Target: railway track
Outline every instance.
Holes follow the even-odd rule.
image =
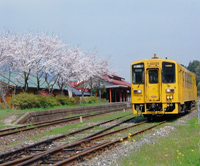
[[[66,165],[76,163],[80,161],[84,158],[89,156],[89,154],[96,155],[101,152],[112,147],[119,143],[121,140],[125,140],[132,136],[137,135],[141,133],[151,129],[161,124],[165,123],[165,121],[142,130],[134,133],[126,137],[112,141],[107,141],[103,142],[103,143],[99,141],[95,142],[94,141],[102,138],[107,136],[108,137],[113,134],[129,128],[137,126],[142,124],[146,122],[142,122],[132,126],[117,130],[104,134],[102,133],[122,124],[132,119],[128,119],[112,126],[83,138],[77,141],[54,148],[53,147],[49,148],[49,145],[53,144],[57,141],[66,137],[77,134],[90,129],[95,128],[93,127],[98,126],[117,120],[126,116],[122,116],[117,118],[116,118],[91,126],[69,133],[39,142],[35,144],[31,145],[9,152],[2,154],[0,152],[0,165],[4,166],[11,165],[36,165],[34,164],[41,165]]]
[[[79,117],[73,117],[71,118],[66,118],[61,120],[57,120],[50,122],[35,124],[25,126],[15,127],[7,129],[1,130],[0,133],[0,137],[2,137],[14,134],[21,132],[32,130],[37,129],[35,128],[40,128],[49,126],[58,124],[62,123],[71,122],[79,119]]]
[[[49,121],[45,122],[35,123],[29,125],[25,125],[18,127],[14,127],[5,129],[1,129],[0,132],[0,137],[2,137],[18,133],[28,131],[33,130],[40,128],[46,127],[59,124],[63,123],[67,123],[80,120],[80,116],[83,118],[90,118],[92,117],[101,115],[113,112],[114,111],[108,111],[110,112],[98,113],[90,115],[89,114],[85,115],[82,115],[72,117],[64,118],[56,120]]]
[[[14,161],[2,164],[2,165],[6,166],[11,165],[36,165],[34,164],[43,165],[53,164],[58,165],[64,165],[80,161],[80,159],[91,154],[93,155],[97,153],[97,151],[109,148],[122,141],[120,140],[122,139],[118,139],[114,141],[107,141],[103,143],[99,143],[95,140],[102,139],[102,137],[108,137],[113,134],[120,132],[124,130],[144,124],[146,122],[143,122],[120,129],[106,133],[102,133],[113,128],[123,123],[130,121],[132,119],[128,119],[126,120],[121,122],[108,128],[95,133],[91,135],[74,142],[67,144],[48,150],[43,149],[43,152],[41,152],[41,149],[34,149],[38,151],[39,151],[40,153],[30,155],[21,159],[15,160]],[[159,125],[164,123],[165,122],[161,122],[161,123],[154,125],[137,132],[130,135],[128,136],[133,136],[141,133],[151,129]],[[128,137],[124,137],[123,140],[128,139]]]
[[[127,114],[126,116],[122,116],[109,120],[96,124],[92,126],[87,127],[79,130],[75,131],[62,135],[49,139],[39,142],[38,143],[23,147],[23,148],[18,149],[14,151],[9,152],[2,154],[0,154],[0,163],[3,163],[8,161],[11,160],[18,158],[22,155],[30,154],[31,152],[40,151],[44,151],[45,148],[46,150],[46,146],[48,146],[56,141],[58,141],[72,135],[78,134],[82,132],[93,128],[97,126],[98,126],[115,121],[124,117],[128,116]],[[104,130],[105,131],[113,128],[120,125],[120,124],[124,123],[133,118],[131,118],[127,120],[125,120],[114,125]],[[99,134],[104,131],[101,131],[91,135],[92,136]]]
[[[115,146],[125,140],[129,139],[129,138],[142,133],[148,130],[150,130],[156,127],[157,126],[162,124],[166,122],[167,121],[163,121],[163,122],[156,124],[134,133],[128,135],[128,136],[118,139],[117,139],[113,141],[109,141],[102,143],[98,145],[92,146],[84,150],[77,154],[72,155],[68,158],[59,162],[53,164],[53,166],[73,165],[74,165],[78,162],[82,161],[85,158],[90,156],[95,157],[93,156],[98,155],[98,153],[109,149]],[[119,131],[115,131],[113,132],[111,132],[104,135],[103,134],[92,138],[90,139],[98,139],[107,135],[113,134]],[[118,130],[120,131],[124,129],[122,129]],[[127,128],[123,128],[126,129],[128,129]],[[133,125],[132,127],[134,127]],[[131,127],[127,127],[129,128]]]

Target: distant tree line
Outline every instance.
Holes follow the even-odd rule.
[[[200,95],[200,61],[196,60],[193,60],[193,62],[190,62],[187,68],[189,69],[187,70],[189,70],[195,74],[196,74],[197,88],[197,93],[199,97]]]

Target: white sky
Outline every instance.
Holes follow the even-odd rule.
[[[167,57],[187,66],[190,61],[195,60],[200,60],[199,51],[200,53],[200,0],[0,0],[0,31],[9,30],[13,32],[25,33],[30,32],[34,33],[41,32],[58,34],[64,42],[69,44],[73,47],[78,45],[82,50],[89,51],[96,50],[101,58],[109,56],[113,67],[118,67],[121,71],[116,75],[123,77],[130,82],[130,65],[133,61],[150,58],[156,53],[159,58],[163,58]]]

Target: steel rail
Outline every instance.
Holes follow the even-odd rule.
[[[5,161],[7,160],[4,158],[8,158],[10,156],[15,155],[19,153],[25,152],[29,152],[30,147],[31,148],[35,148],[37,147],[46,144],[44,145],[48,145],[50,144],[54,141],[65,138],[71,135],[76,135],[74,134],[80,133],[87,130],[94,128],[96,126],[98,126],[111,122],[122,118],[127,116],[129,115],[124,115],[126,116],[121,116],[113,119],[102,122],[95,125],[89,126],[85,128],[78,130],[65,134],[49,139],[33,144],[16,150],[14,151],[9,152],[2,154],[0,154],[0,159],[4,160]],[[122,123],[121,121],[119,125]]]
[[[112,145],[122,142],[122,140],[126,140],[130,137],[129,136],[132,137],[136,135],[140,134],[148,130],[150,130],[156,127],[157,126],[162,124],[166,122],[167,121],[164,121],[162,122],[152,126],[139,131],[132,134],[131,135],[124,137],[123,138],[112,141],[106,142],[98,146],[89,148],[90,149],[82,150],[84,151],[80,152],[79,153],[74,155],[67,159],[60,162],[54,164],[53,166],[57,166],[68,165],[76,160],[80,159],[78,158],[83,158],[84,156],[89,155],[92,153],[96,152],[96,151],[104,149],[102,148],[110,147]]]
[[[58,152],[63,151],[63,149],[69,148],[77,146],[81,146],[83,143],[84,145],[86,141],[87,143],[88,136],[87,139],[83,140],[75,141],[70,144],[68,144],[62,145],[53,149],[43,152],[40,153],[36,155],[28,156],[24,158],[17,160],[12,161],[4,164],[2,164],[2,166],[15,165],[16,163],[20,163],[20,164],[17,165],[28,165],[44,158],[47,156],[51,155]],[[125,120],[122,122],[127,122],[128,120],[131,121],[129,120],[136,118],[134,117],[127,120]],[[102,132],[107,131],[107,129],[103,129],[105,130],[102,130]],[[113,125],[113,127],[116,127],[116,125]],[[94,134],[90,135],[93,136],[93,135]],[[26,162],[24,162],[21,161],[25,161]],[[19,162],[23,162],[22,163],[21,163]],[[121,122],[120,123],[121,125]]]
[[[26,126],[25,128],[25,126],[16,128],[18,130],[14,131],[8,132],[1,134],[0,133],[0,137],[2,137],[14,134],[21,132],[32,130],[37,129],[35,128],[40,128],[48,126],[57,124],[66,122],[70,122],[78,119],[80,118],[67,118],[69,119],[54,122],[50,123],[46,123],[41,125],[37,125],[32,127],[27,126],[29,127]]]
[[[63,120],[66,120],[79,117],[82,116],[81,114],[80,116],[76,116],[65,118],[53,120],[47,121],[36,123],[29,124],[27,125],[23,125],[16,127],[14,127],[3,129],[0,130],[0,133],[7,132],[20,129],[26,128],[30,126],[35,126],[43,124],[50,123]]]
[[[79,120],[81,115],[79,116],[71,117],[55,120],[50,121],[46,122],[42,123],[44,122],[36,123],[31,125],[18,127],[14,128],[16,127],[13,128],[0,130],[0,133],[2,132],[5,132],[7,133],[0,134],[0,136],[1,137],[2,137],[14,134],[21,132],[32,130],[37,129],[35,128],[40,128],[48,126],[55,125],[61,123],[69,122],[77,120]],[[112,112],[114,111],[109,111],[107,112],[102,113],[98,113],[91,115],[86,115],[82,116],[82,118],[86,118],[100,115]],[[33,126],[34,127],[29,127],[29,126]],[[11,131],[9,132],[8,132],[5,131]],[[15,130],[17,131],[12,131]]]
[[[99,115],[103,114],[101,115],[108,113],[120,111],[121,109],[119,110],[115,110],[107,111],[102,113],[101,111],[101,113],[91,114],[81,114],[76,116],[64,118],[52,120],[46,121],[35,123],[30,124],[26,125],[22,125],[17,127],[6,128],[4,129],[0,129],[0,133],[11,131],[20,129],[29,127],[30,126],[34,126],[43,124],[50,123],[63,120],[67,120],[70,119],[75,118],[79,119],[81,115],[83,118],[90,116],[92,116],[90,117]]]

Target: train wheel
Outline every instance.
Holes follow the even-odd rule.
[[[184,113],[188,113],[188,109],[187,104],[184,104],[183,111]]]
[[[190,111],[192,107],[192,102],[188,102],[187,105],[187,111]]]
[[[151,122],[155,120],[155,116],[151,115],[147,115],[146,117],[147,117],[148,122]]]

